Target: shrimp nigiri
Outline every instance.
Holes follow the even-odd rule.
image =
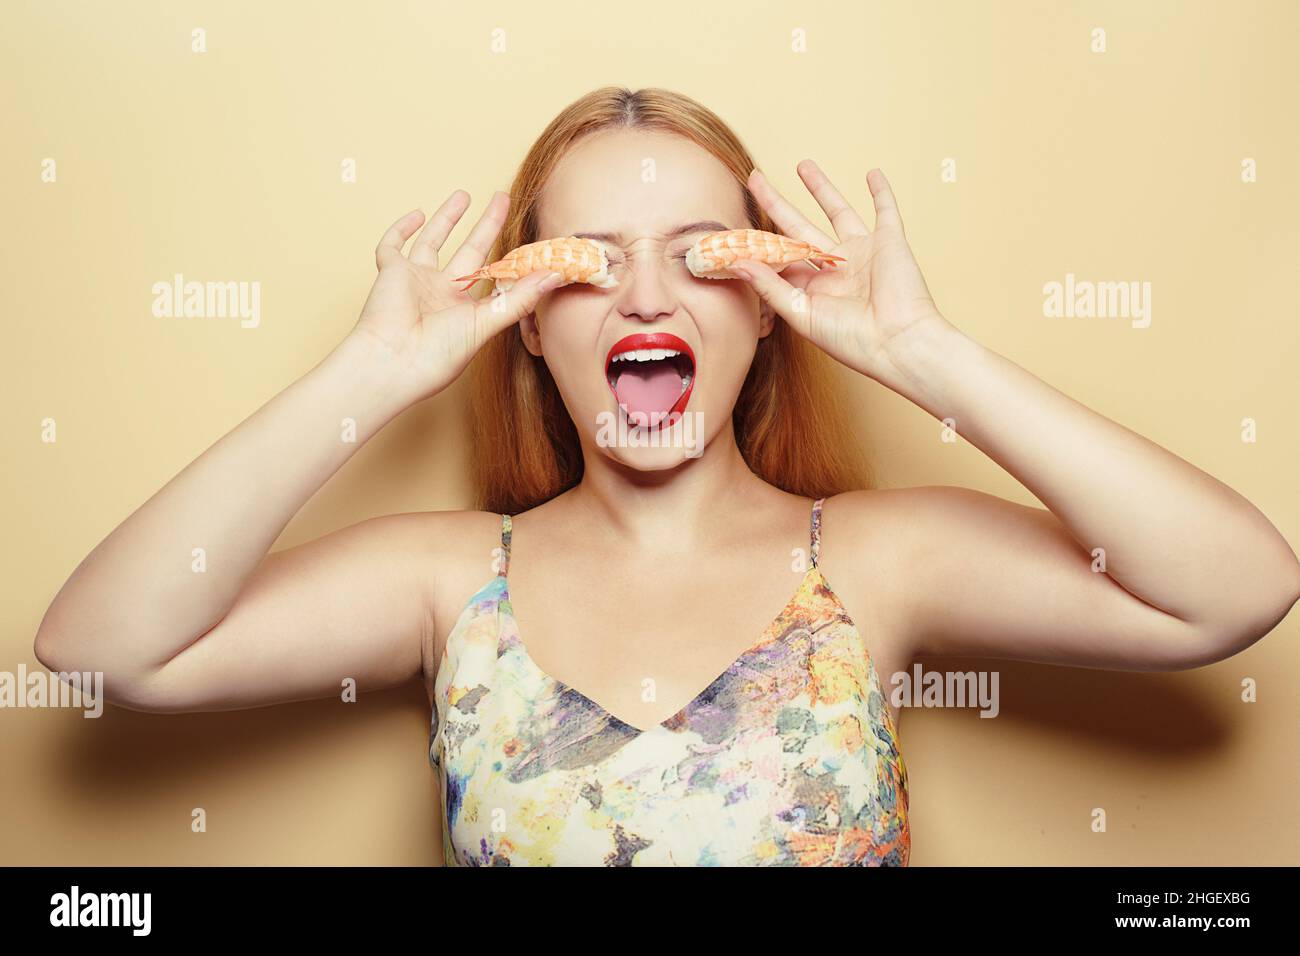
[[[611,288],[617,283],[609,271],[608,257],[602,244],[595,240],[572,237],[564,237],[544,240],[517,247],[502,258],[471,273],[453,280],[466,283],[460,291],[466,291],[482,278],[495,279],[493,294],[500,294],[510,289],[512,285],[532,272],[542,270],[558,272],[563,278],[562,284],[585,283],[601,288]]]
[[[751,229],[739,229],[711,233],[698,240],[687,253],[686,264],[692,274],[698,278],[715,279],[732,278],[726,274],[727,268],[739,260],[744,259],[765,263],[778,272],[794,262],[805,261],[816,270],[823,264],[833,268],[837,262],[846,261],[843,257],[824,252],[811,244],[773,233]]]

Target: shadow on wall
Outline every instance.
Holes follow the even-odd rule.
[[[1107,749],[1115,753],[1193,759],[1217,753],[1230,746],[1234,719],[1186,677],[1189,672],[1129,672],[1058,666],[1004,660],[938,657],[918,659],[923,671],[962,672],[998,671],[998,720],[1033,726],[1038,731],[1058,737],[1063,747],[1078,746]],[[906,747],[907,708],[900,714],[900,733]],[[886,695],[892,691],[886,675],[880,675]]]
[[[386,865],[427,865],[436,861],[438,788],[426,758],[430,705],[421,681],[413,679],[396,688],[361,693],[355,704],[331,698],[241,710],[186,714],[148,714],[106,704],[101,718],[87,721],[79,713],[43,714],[59,718],[37,770],[43,787],[58,794],[60,829],[37,837],[44,863],[87,865]],[[198,805],[210,811],[208,838],[194,843],[189,812]]]
[[[434,774],[427,764],[428,699],[418,679],[397,688],[364,694],[357,705],[330,699],[219,713],[167,715],[142,714],[107,705],[103,719],[89,723],[71,715],[57,734],[57,746],[46,751],[41,774],[73,801],[67,809],[80,819],[84,800],[94,813],[80,822],[96,846],[83,846],[75,822],[63,835],[45,834],[45,846],[74,861],[88,853],[98,860],[139,865],[163,863],[277,863],[437,864],[439,798]],[[1061,749],[1200,764],[1233,747],[1233,720],[1221,696],[1216,704],[1183,673],[1129,673],[982,659],[932,658],[919,661],[925,671],[999,671],[999,719],[1058,743]],[[341,741],[340,754],[365,750],[377,727],[407,726],[408,720],[419,727],[410,734],[410,775],[386,780],[375,775],[378,764],[347,768],[348,775],[370,775],[346,796],[324,793],[308,807],[297,805],[285,794],[264,792],[306,753],[320,755],[322,741]],[[147,815],[177,794],[190,795],[215,779],[244,791],[237,812],[237,834],[189,848],[187,818],[170,821],[162,830]],[[980,720],[973,711],[935,714],[928,720]],[[901,730],[904,752],[914,757],[905,707]],[[427,774],[428,790],[394,794]],[[293,779],[316,770],[291,770]],[[1013,728],[989,723],[998,734]]]

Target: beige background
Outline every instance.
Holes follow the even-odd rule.
[[[668,3],[607,5],[376,3],[40,3],[6,4],[0,82],[6,102],[0,187],[3,320],[0,671],[37,666],[30,646],[42,613],[77,561],[168,478],[315,362],[350,328],[373,278],[372,246],[389,222],[418,204],[428,213],[456,186],[470,190],[476,217],[493,189],[506,187],[528,144],[557,110],[596,85],[668,86],[699,98],[735,126],[767,172],[808,213],[816,208],[793,174],[798,159],[814,156],[849,196],[868,209],[864,172],[878,164],[891,176],[918,257],[941,309],[962,329],[1064,391],[1221,478],[1259,506],[1294,545],[1300,544],[1296,268],[1300,244],[1295,3]],[[1000,720],[979,720],[973,711],[905,711],[900,732],[912,782],[913,864],[1298,863],[1300,611],[1239,657],[1192,672],[1146,675],[1005,664]],[[435,779],[426,762],[427,702],[416,683],[348,706],[327,700],[229,715],[149,716],[113,709],[97,722],[67,711],[0,710],[0,859],[7,863],[434,863],[438,854]],[[280,548],[376,514],[466,505],[458,387],[402,415],[349,462],[288,526]],[[1025,489],[969,444],[942,444],[938,422],[892,393],[844,372],[882,486],[956,483],[1033,504]],[[1070,271],[1082,279],[1151,281],[1153,324],[1142,331],[1122,320],[1044,319],[1041,287]],[[151,285],[178,272],[197,280],[261,281],[262,322],[153,318]],[[1108,809],[1109,833],[1090,833],[1091,808]],[[1259,681],[1259,703],[1239,701],[1243,676]],[[207,809],[208,833],[190,833],[191,808]],[[207,28],[208,53],[190,52],[192,28]],[[40,421],[57,419],[58,444],[40,442]],[[1244,157],[1258,160],[1258,183],[1240,182]],[[1089,52],[1093,27],[1106,29],[1108,52]],[[357,159],[359,182],[340,182],[344,158]],[[1244,417],[1258,421],[1258,443],[1240,441]],[[58,183],[40,182],[43,159],[57,160]],[[945,157],[957,160],[958,182],[940,182]],[[807,53],[791,52],[793,29],[807,31]],[[489,49],[495,27],[505,29],[505,52]]]

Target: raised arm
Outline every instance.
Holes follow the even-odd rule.
[[[933,598],[918,603],[910,621],[916,652],[974,654],[1122,669],[1178,669],[1210,663],[1241,651],[1274,629],[1300,596],[1300,562],[1277,529],[1242,495],[1168,450],[1064,395],[1008,359],[979,345],[945,322],[907,332],[891,350],[902,390],[936,417],[954,419],[960,432],[1034,493],[1049,509],[1024,506],[968,489],[930,488],[914,492],[910,535],[917,589]]]
[[[877,214],[874,231],[868,228],[815,164],[805,160],[798,171],[843,241],[837,242],[810,224],[756,172],[749,186],[784,231],[847,258],[844,268],[819,274],[796,268],[781,277],[761,262],[741,264],[759,294],[796,329],[840,361],[887,386],[945,422],[1013,475],[1048,508],[1031,508],[966,489],[935,487],[889,493],[889,501],[902,506],[892,539],[909,571],[906,587],[913,598],[901,623],[913,652],[982,655],[1115,668],[1174,669],[1207,663],[1243,650],[1278,624],[1300,595],[1300,562],[1276,528],[1243,496],[1182,458],[1061,393],[1019,366],[969,338],[939,314],[908,246],[893,194],[879,170],[867,177]]]
[[[102,671],[107,699],[134,709],[157,711],[229,709],[337,694],[342,677],[353,677],[362,688],[391,685],[419,674],[430,599],[429,534],[448,523],[431,517],[391,516],[365,521],[312,542],[268,555],[268,550],[294,514],[361,445],[408,405],[437,393],[458,376],[484,341],[530,312],[547,287],[545,273],[533,273],[496,302],[476,301],[453,287],[451,279],[481,266],[503,222],[508,198],[499,192],[456,254],[439,270],[438,251],[469,204],[469,196],[459,189],[444,203],[405,255],[402,249],[424,220],[417,210],[391,226],[375,250],[379,273],[354,330],[319,363],[190,463],[99,543],[75,569],[46,612],[34,642],[37,659],[54,671]]]

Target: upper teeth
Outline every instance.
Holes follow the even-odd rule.
[[[660,360],[682,354],[678,351],[670,349],[638,349],[618,353],[613,357],[612,362],[622,361],[634,361],[643,362],[653,360]]]

